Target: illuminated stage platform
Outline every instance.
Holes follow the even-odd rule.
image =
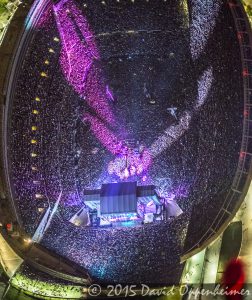
[[[121,222],[142,223],[151,223],[157,220],[163,220],[163,205],[162,201],[156,193],[154,185],[142,186],[137,186],[137,182],[122,182],[116,183],[103,184],[100,190],[84,190],[84,206],[69,221],[78,226],[82,225],[87,226],[92,226],[96,227],[103,226],[113,226],[111,225],[119,226]]]

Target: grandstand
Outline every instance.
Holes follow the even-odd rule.
[[[5,99],[3,117],[3,179],[19,235],[39,244],[40,250],[52,257],[64,261],[65,277],[62,270],[49,270],[48,265],[39,268],[38,277],[45,283],[45,272],[51,279],[56,276],[57,295],[62,296],[61,284],[69,286],[77,282],[79,287],[92,281],[105,285],[109,283],[139,284],[143,282],[155,286],[179,283],[185,260],[205,247],[225,229],[246,195],[250,178],[251,146],[250,121],[252,60],[250,27],[240,1],[200,0],[144,0],[126,1],[34,0],[31,6],[5,79]],[[17,288],[22,274],[27,278],[34,276],[37,264],[30,261],[22,265],[12,284]],[[105,214],[110,226],[103,226],[88,219]],[[113,193],[114,189],[124,187],[131,192]],[[123,217],[123,222],[111,222],[115,215]],[[144,222],[146,212],[153,214],[150,222]],[[73,288],[73,294],[79,297],[80,288]],[[136,220],[130,215],[127,219],[123,213],[133,213]],[[154,209],[146,210],[150,202]],[[39,293],[36,285],[33,293]],[[70,270],[71,262],[75,266]]]

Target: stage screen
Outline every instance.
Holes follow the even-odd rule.
[[[106,184],[102,185],[101,194],[101,214],[115,214],[132,213],[137,212],[137,204],[136,189],[137,187],[136,182],[121,182],[123,183],[118,183]]]

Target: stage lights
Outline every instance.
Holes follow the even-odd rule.
[[[42,72],[40,73],[41,77],[48,77],[46,73],[44,72]]]
[[[25,238],[23,239],[25,243],[30,244],[32,243],[32,240],[29,238]]]

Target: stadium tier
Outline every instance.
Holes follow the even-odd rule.
[[[180,262],[181,255],[206,241],[205,233],[209,231],[218,212],[222,210],[224,201],[233,193],[230,211],[234,210],[246,181],[247,173],[237,176],[242,160],[250,150],[242,151],[244,144],[244,123],[249,113],[244,108],[244,80],[249,78],[252,67],[251,60],[246,70],[242,64],[240,42],[244,37],[238,27],[232,11],[236,5],[235,1],[211,0],[154,0],[117,1],[71,0],[42,0],[34,2],[34,7],[27,19],[26,28],[21,39],[9,84],[11,90],[6,101],[6,140],[9,186],[23,229],[41,245],[54,253],[71,261],[88,271],[93,281],[101,283],[115,283],[165,285],[179,282],[183,266]],[[230,214],[226,207],[227,213],[213,231],[217,231]],[[248,60],[252,58],[248,49],[245,54]],[[250,157],[242,166],[250,166]]]

